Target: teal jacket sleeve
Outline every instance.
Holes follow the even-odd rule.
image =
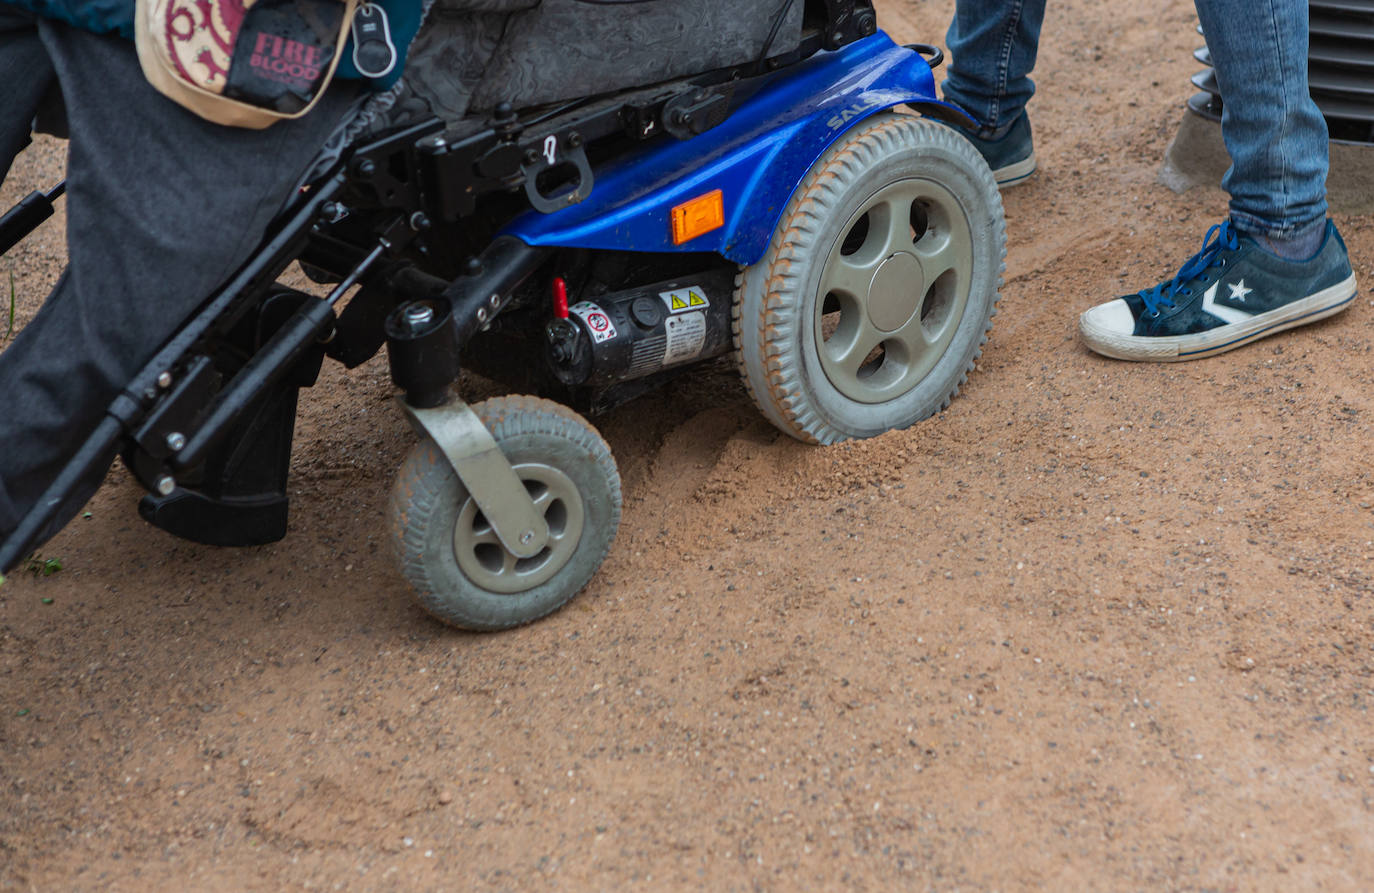
[[[27,10],[40,17],[64,22],[85,31],[100,34],[115,33],[132,40],[135,5],[134,0],[0,0],[10,5]]]

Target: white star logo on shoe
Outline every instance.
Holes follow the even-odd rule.
[[[1227,284],[1231,291],[1230,297],[1235,300],[1244,303],[1246,296],[1254,290],[1244,286],[1244,280],[1242,279],[1237,283]]]
[[[1204,311],[1220,319],[1225,323],[1232,324],[1243,322],[1253,318],[1254,314],[1248,311],[1216,303],[1218,288],[1221,283],[1214,282],[1205,292],[1202,307]],[[1230,286],[1234,293],[1235,286]]]

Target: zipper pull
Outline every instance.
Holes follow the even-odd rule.
[[[381,78],[390,73],[397,62],[398,54],[392,39],[387,14],[380,4],[365,0],[356,9],[351,28],[353,43],[353,64],[360,74],[369,78]]]

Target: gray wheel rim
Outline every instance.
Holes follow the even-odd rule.
[[[557,468],[539,463],[525,463],[512,466],[526,486],[549,527],[549,542],[539,554],[527,559],[518,559],[505,548],[471,496],[466,496],[456,518],[453,535],[454,555],[461,569],[474,584],[493,592],[512,594],[524,592],[549,580],[565,566],[575,551],[583,530],[585,513],[582,499],[573,481]]]
[[[968,303],[972,266],[972,236],[967,216],[954,195],[934,181],[918,178],[895,181],[875,193],[847,220],[831,250],[820,279],[814,313],[815,348],[827,379],[842,395],[861,403],[883,403],[905,394],[929,373],[953,340]]]

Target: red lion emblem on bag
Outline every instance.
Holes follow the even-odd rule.
[[[182,79],[203,89],[217,93],[223,92],[227,79],[234,45],[246,11],[256,0],[165,0],[160,24],[168,55]]]

